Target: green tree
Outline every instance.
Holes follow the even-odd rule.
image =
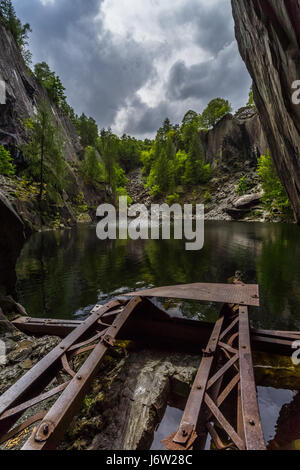
[[[289,200],[286,192],[279,178],[272,158],[269,149],[267,154],[260,157],[258,161],[258,169],[257,171],[261,181],[264,192],[263,201],[269,211],[278,210],[276,211],[282,212],[291,213],[291,208]]]
[[[120,140],[119,138],[118,147],[118,158],[120,165],[124,168],[126,172],[128,172],[140,166],[141,162],[141,145],[139,141],[131,137],[124,134]]]
[[[118,158],[118,138],[112,133],[110,129],[106,130],[102,129],[100,133],[100,137],[97,141],[97,147],[102,157],[104,164],[106,176],[106,179],[115,194],[117,184],[116,177],[116,166]]]
[[[211,100],[207,107],[203,112],[201,116],[201,120],[204,127],[207,128],[213,127],[221,118],[232,111],[231,104],[227,100],[220,98],[215,99]]]
[[[210,165],[205,165],[204,151],[203,146],[198,134],[197,126],[195,124],[190,126],[189,127],[189,149],[186,162],[185,169],[185,173],[183,179],[184,183],[188,186],[192,186],[201,183],[207,182],[210,178]]]
[[[66,164],[63,155],[63,142],[60,128],[53,122],[53,118],[47,102],[42,102],[35,117],[24,122],[27,132],[27,143],[23,145],[22,149],[27,161],[28,166],[24,174],[41,185],[38,198],[40,204],[45,190],[50,201],[57,202],[62,198],[60,196],[62,191],[66,186]]]
[[[191,124],[199,124],[199,122],[200,116],[195,111],[191,110],[189,110],[185,115],[182,121],[182,127],[184,127]]]
[[[13,164],[13,160],[9,151],[5,149],[3,145],[1,145],[0,148],[0,174],[7,176],[13,176],[15,173],[15,168]]]
[[[254,99],[253,85],[252,84],[249,92],[249,98],[248,100],[247,107],[253,108],[257,107],[256,106]]]
[[[97,187],[99,183],[104,182],[104,170],[103,166],[100,162],[96,151],[94,147],[88,146],[85,150],[85,157],[83,162],[81,166],[81,171],[83,175],[86,182],[96,187]]]
[[[50,68],[46,62],[43,62],[35,64],[34,71],[37,81],[46,88],[50,100],[54,102],[60,109],[67,105],[66,101],[65,90],[59,77],[53,72],[52,72]]]
[[[98,127],[96,121],[91,117],[87,117],[83,112],[82,115],[76,119],[75,127],[81,139],[81,143],[84,148],[88,146],[95,147],[97,142],[98,134]]]

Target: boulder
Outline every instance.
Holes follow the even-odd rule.
[[[258,204],[259,204],[264,194],[260,193],[255,193],[257,194],[251,194],[245,195],[241,197],[235,202],[234,203],[234,208],[237,209],[249,209]]]

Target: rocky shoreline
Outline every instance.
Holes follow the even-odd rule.
[[[215,177],[206,185],[200,186],[180,195],[179,204],[204,204],[205,208],[205,220],[218,221],[270,222],[278,223],[283,222],[294,223],[294,219],[289,219],[283,218],[281,214],[271,214],[266,210],[262,201],[263,195],[263,191],[256,171],[250,163],[245,166],[244,171],[237,171],[232,174],[225,172],[223,176],[219,177]],[[145,181],[141,169],[136,169],[128,175],[127,191],[134,204],[144,204],[148,208],[153,204],[162,204],[166,201],[162,198],[153,198],[147,188],[145,188]],[[240,196],[237,192],[238,184],[246,172],[249,185],[249,190],[244,194]]]

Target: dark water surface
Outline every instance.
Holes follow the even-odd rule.
[[[292,225],[284,225],[250,223],[206,222],[204,249],[198,252],[187,252],[183,241],[174,240],[166,241],[99,241],[96,236],[95,226],[81,226],[72,230],[59,231],[33,235],[25,245],[17,264],[17,291],[19,300],[33,317],[73,318],[88,313],[90,307],[99,302],[104,302],[125,292],[146,287],[197,282],[225,282],[238,270],[243,271],[245,283],[257,282],[260,286],[261,302],[261,309],[252,309],[250,313],[252,324],[258,327],[291,330],[300,328],[300,227]],[[164,303],[165,308],[174,313],[193,318],[215,320],[216,310],[211,304],[201,305],[191,302]]]

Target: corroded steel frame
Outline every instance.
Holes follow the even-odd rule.
[[[229,448],[239,450],[266,450],[259,411],[255,381],[253,369],[248,312],[248,307],[230,305],[227,310],[223,310],[210,338],[189,396],[178,431],[162,442],[168,450],[180,450],[205,449],[209,433],[215,449],[224,450]]]
[[[21,431],[20,425],[12,429],[24,412],[33,406],[59,394],[61,394],[49,411],[42,413],[23,424],[22,429],[36,421],[42,419],[41,423],[24,446],[24,450],[54,449],[59,440],[63,435],[66,428],[79,408],[86,393],[107,351],[113,344],[120,330],[125,324],[141,302],[141,298],[134,298],[125,305],[118,301],[114,301],[102,306],[96,306],[92,311],[90,317],[75,329],[55,348],[0,397],[0,439],[2,443]],[[90,350],[90,354],[78,372],[76,373],[70,368],[69,359]],[[64,371],[71,379],[60,385],[45,391],[48,385],[52,383],[60,371]]]

